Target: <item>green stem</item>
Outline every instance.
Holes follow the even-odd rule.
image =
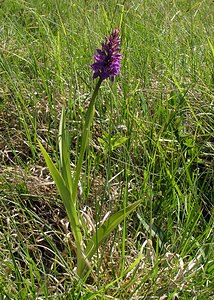
[[[72,202],[74,205],[74,211],[76,211],[77,192],[78,188],[78,184],[81,172],[84,156],[86,148],[88,144],[89,135],[90,131],[90,127],[93,120],[94,112],[94,107],[96,96],[97,98],[98,91],[102,82],[102,79],[100,78],[96,86],[94,91],[88,108],[86,112],[85,121],[82,133],[81,142],[80,152],[74,177],[72,192]],[[84,257],[83,257],[81,241],[81,236],[80,236],[77,231],[76,237],[77,237],[76,241],[77,251],[77,274],[81,277],[84,271],[86,264]],[[79,222],[77,222],[78,224],[79,226]]]
[[[98,81],[94,91],[88,108],[86,113],[85,120],[84,129],[83,127],[81,142],[80,152],[78,160],[75,174],[74,178],[73,187],[72,200],[73,198],[74,203],[76,203],[76,199],[78,187],[78,183],[79,181],[85,152],[88,142],[89,135],[90,131],[90,126],[92,122],[94,114],[94,107],[96,96],[97,98],[98,91],[103,80],[103,79],[100,78],[99,81]]]

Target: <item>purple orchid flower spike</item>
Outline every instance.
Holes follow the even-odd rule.
[[[114,79],[114,76],[120,73],[120,69],[121,65],[120,62],[122,58],[121,59],[121,54],[119,53],[120,49],[120,44],[119,31],[118,29],[114,29],[109,37],[105,37],[105,43],[102,43],[102,49],[96,49],[97,53],[94,57],[94,61],[95,61],[91,66],[94,73],[93,75],[93,79],[97,78],[98,77],[103,80],[109,78],[113,83]]]

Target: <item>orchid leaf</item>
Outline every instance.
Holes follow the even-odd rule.
[[[45,160],[51,174],[56,185],[58,191],[62,199],[66,209],[69,219],[71,227],[77,246],[80,245],[82,238],[79,221],[78,218],[73,201],[72,200],[71,195],[66,185],[64,180],[56,167],[48,154],[45,149],[40,142],[41,141],[38,141],[40,148]]]
[[[124,219],[125,218],[139,206],[142,200],[138,200],[124,209],[121,210],[117,212],[111,216],[106,220],[92,237],[89,242],[85,250],[85,254],[88,260],[90,260],[97,250],[100,245],[110,234]]]

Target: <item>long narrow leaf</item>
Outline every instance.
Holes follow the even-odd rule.
[[[62,110],[60,122],[59,131],[59,144],[60,160],[60,164],[62,176],[65,182],[66,186],[71,194],[72,194],[73,181],[71,173],[70,162],[70,147],[69,138],[67,133],[66,124],[65,113],[64,108],[63,106]],[[73,200],[75,204],[76,199],[73,199]]]
[[[77,242],[81,243],[82,237],[80,229],[80,225],[78,219],[77,214],[75,210],[74,204],[72,202],[71,196],[69,191],[66,186],[64,180],[56,167],[49,156],[45,149],[39,141],[38,141],[40,148],[45,160],[51,174],[57,187],[59,193],[62,199],[66,209],[69,219],[70,223],[76,242]]]
[[[139,200],[134,203],[128,206],[125,210],[123,209],[117,212],[113,215],[106,221],[104,223],[97,231],[92,237],[87,246],[85,252],[85,254],[88,260],[90,260],[94,254],[95,254],[99,246],[109,235],[124,219],[124,217],[125,217],[132,212],[138,207],[141,202],[141,200]]]

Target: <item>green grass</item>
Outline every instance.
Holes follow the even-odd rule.
[[[214,45],[213,24],[214,5],[212,1],[168,1],[147,0],[121,1],[78,1],[42,0],[34,1],[2,0],[0,4],[0,245],[0,299],[152,299],[214,299],[213,283],[214,277],[213,226],[214,187],[214,121],[213,106],[214,70],[213,49]],[[125,220],[112,234],[95,256],[90,269],[83,280],[76,277],[75,246],[64,208],[47,169],[37,142],[37,137],[57,164],[58,160],[57,140],[61,109],[65,104],[72,147],[70,155],[73,169],[76,163],[81,130],[88,101],[94,87],[90,66],[96,49],[114,27],[120,27],[123,59],[121,73],[112,85],[109,80],[103,83],[98,96],[92,135],[81,175],[82,194],[79,200],[79,205],[88,230],[93,234],[97,227],[110,212],[114,212],[140,199],[142,203],[139,209]]]

